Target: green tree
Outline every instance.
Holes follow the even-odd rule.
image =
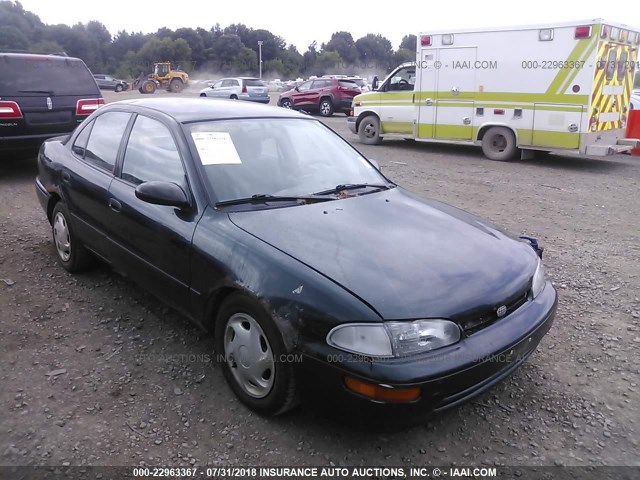
[[[399,49],[406,49],[415,52],[417,44],[417,36],[412,34],[408,34],[410,35],[406,35],[402,38]]]
[[[25,50],[29,48],[30,41],[26,35],[15,26],[11,25],[0,25],[0,48],[5,49],[12,49]]]
[[[225,34],[217,38],[214,42],[210,50],[211,57],[214,61],[217,68],[222,69],[229,67],[232,63],[238,53],[244,46],[240,38],[237,34],[229,34],[225,33]]]
[[[321,75],[333,73],[337,72],[342,70],[343,63],[342,59],[338,53],[334,51],[324,51],[317,55],[314,67],[314,71],[316,75]]]
[[[359,38],[355,43],[358,51],[360,64],[366,69],[387,70],[393,63],[392,59],[393,51],[391,42],[386,38],[379,34],[368,34],[363,37]]]
[[[344,61],[346,63],[352,64],[358,59],[358,51],[351,33],[342,31],[333,33],[329,42],[323,46],[323,50],[337,52]]]
[[[243,47],[237,52],[230,65],[233,72],[237,74],[242,74],[250,76],[256,75],[258,68],[258,59],[256,53],[251,48]]]
[[[416,55],[414,50],[404,49],[406,48],[399,48],[393,55],[393,64],[398,65],[402,63],[414,61],[416,60]]]

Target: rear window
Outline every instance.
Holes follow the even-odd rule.
[[[256,86],[265,87],[267,86],[266,83],[261,80],[257,79],[245,79],[244,82],[246,86]]]
[[[51,56],[16,56],[0,54],[0,69],[3,73],[0,77],[0,97],[7,96],[23,96],[48,94],[53,96],[66,95],[98,95],[99,93],[92,74],[83,62],[79,59]]]
[[[339,80],[339,85],[343,87],[352,88],[357,88],[358,86],[354,81],[346,80]]]

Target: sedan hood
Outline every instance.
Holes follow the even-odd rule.
[[[452,319],[483,307],[493,308],[528,288],[537,265],[536,254],[529,245],[516,239],[484,220],[440,202],[422,199],[399,188],[328,202],[292,207],[229,213],[231,221],[240,228],[316,270],[360,298],[385,319],[406,319],[443,317]]]

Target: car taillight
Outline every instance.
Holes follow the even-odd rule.
[[[247,89],[246,85],[243,85],[242,90],[241,92],[243,93],[247,93]]]
[[[76,115],[89,115],[99,108],[101,106],[105,104],[104,98],[97,98],[93,99],[82,99],[77,101],[76,108]]]
[[[12,101],[0,101],[0,119],[13,119],[22,118],[22,114],[20,109],[17,103]]]

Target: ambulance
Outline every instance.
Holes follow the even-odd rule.
[[[378,144],[383,139],[412,139],[425,142],[441,142],[481,146],[486,158],[504,161],[532,157],[535,151],[559,151],[594,156],[605,156],[640,147],[640,139],[624,139],[635,72],[638,68],[638,51],[640,44],[640,29],[599,19],[584,21],[509,28],[499,28],[421,33],[417,37],[416,61],[398,66],[372,91],[354,97],[347,125],[366,144]]]

